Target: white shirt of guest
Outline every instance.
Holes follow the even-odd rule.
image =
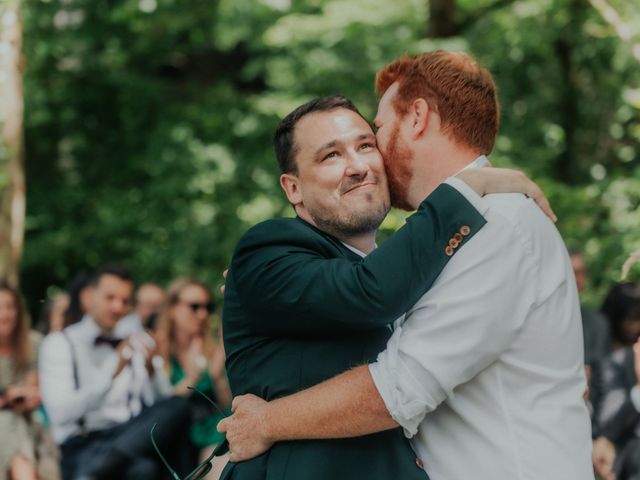
[[[576,285],[566,249],[554,225],[531,200],[520,194],[492,194],[482,198],[475,196],[474,205],[486,218],[487,224],[456,252],[430,290],[407,312],[405,321],[394,332],[385,349],[369,368],[375,384],[391,415],[403,428],[432,480],[585,480],[594,478],[591,463],[591,432],[589,416],[583,397],[586,386],[583,364],[582,330]],[[456,179],[449,180],[459,183],[458,190],[471,189]],[[476,195],[468,191],[467,199]]]
[[[152,381],[148,374],[143,356],[134,352],[131,362],[115,379],[111,378],[118,362],[118,356],[114,348],[106,344],[94,345],[95,340],[100,334],[100,329],[89,315],[85,315],[81,321],[66,328],[64,332],[51,333],[43,341],[39,355],[39,371],[42,400],[50,420],[53,437],[59,444],[82,431],[78,422],[83,417],[85,431],[102,430],[127,421],[139,413],[144,405],[150,405],[158,398],[169,394],[170,388],[162,368],[156,369]],[[122,338],[133,333],[131,325],[127,325],[126,331],[120,332],[117,325],[113,333],[114,338]],[[69,341],[73,347],[80,388],[76,389],[73,371],[73,359]]]

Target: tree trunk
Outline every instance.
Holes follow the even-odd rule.
[[[565,133],[565,143],[563,151],[559,154],[555,162],[555,168],[556,178],[568,184],[574,184],[580,182],[576,146],[577,142],[576,135],[579,122],[579,99],[580,95],[577,68],[574,56],[575,46],[579,40],[584,18],[584,0],[572,0],[568,6],[569,20],[562,37],[554,41],[555,53],[561,68],[562,82],[559,108],[561,109],[560,125]]]
[[[14,286],[18,286],[18,271],[22,250],[24,233],[25,197],[23,130],[23,102],[22,79],[23,68],[22,53],[22,28],[18,0],[9,0],[0,5],[0,174],[0,279],[4,279]]]
[[[429,0],[428,36],[432,38],[443,38],[456,35],[458,31],[458,26],[456,22],[456,0]]]

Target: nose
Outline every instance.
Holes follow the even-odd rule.
[[[128,306],[127,302],[126,301],[118,300],[114,300],[112,303],[112,312],[116,315],[123,315],[127,312]]]
[[[364,178],[367,174],[369,172],[370,166],[367,160],[361,155],[357,152],[353,151],[348,153],[348,158],[347,165],[345,171],[345,175],[351,177],[359,177]]]

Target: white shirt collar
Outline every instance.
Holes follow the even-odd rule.
[[[355,253],[361,257],[366,257],[366,254],[358,249],[346,243],[341,241],[341,243],[350,250]],[[376,243],[375,248],[377,248],[377,244]]]
[[[87,338],[94,337],[100,335],[101,331],[99,327],[93,318],[89,314],[85,314],[80,321],[82,328],[86,334]]]
[[[485,155],[481,155],[478,157],[473,161],[468,164],[453,175],[451,176],[455,176],[458,173],[467,169],[472,168],[483,167],[490,164],[489,160],[488,159]]]

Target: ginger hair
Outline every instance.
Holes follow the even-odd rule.
[[[405,55],[382,68],[376,75],[375,86],[377,95],[381,98],[391,85],[398,82],[398,88],[393,105],[396,112],[402,116],[406,115],[412,102],[419,97],[425,99],[430,108],[439,115],[443,132],[455,141],[484,154],[489,154],[494,147],[499,123],[499,108],[494,80],[489,72],[481,66],[468,54],[455,52],[435,51],[413,56]]]

